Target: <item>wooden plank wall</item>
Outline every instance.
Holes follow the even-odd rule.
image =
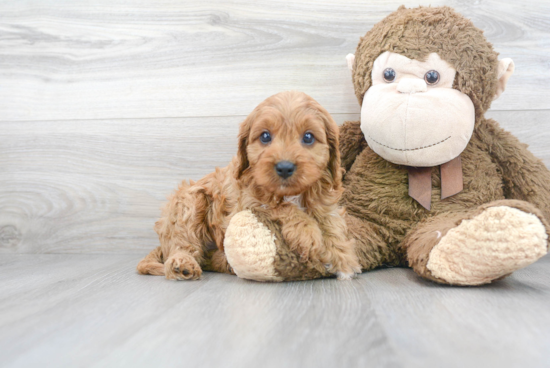
[[[296,89],[310,94],[328,109],[339,123],[360,116],[345,59],[346,53],[353,52],[360,36],[400,5],[451,5],[475,22],[503,56],[514,58],[517,67],[505,94],[494,103],[490,115],[522,139],[550,166],[550,3],[544,0],[462,1],[378,1],[299,0],[291,1],[117,0],[32,0],[24,1],[0,1],[0,253],[145,253],[158,243],[152,227],[165,198],[183,178],[197,179],[219,166],[224,166],[235,152],[237,126],[261,100],[281,90]]]

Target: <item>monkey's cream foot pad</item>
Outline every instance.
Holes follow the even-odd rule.
[[[488,208],[472,219],[462,221],[460,225],[450,230],[431,251],[427,267],[433,275],[452,284],[467,285],[479,285],[488,283],[533,263],[547,253],[547,236],[544,226],[536,216],[511,207],[501,206]]]
[[[276,246],[274,237],[266,226],[256,219],[255,215],[250,211],[243,211],[233,216],[226,232],[224,246],[227,259],[237,276],[247,279],[254,279],[260,281],[281,281],[281,278],[277,276],[274,264],[276,253]]]

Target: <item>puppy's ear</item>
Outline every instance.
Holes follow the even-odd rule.
[[[247,147],[248,145],[250,132],[255,114],[250,114],[240,125],[238,137],[237,165],[234,172],[234,176],[236,179],[240,179],[243,173],[249,166],[247,151]]]
[[[328,164],[327,169],[332,177],[333,184],[334,188],[340,188],[342,179],[342,171],[340,158],[339,141],[339,128],[328,112],[322,108],[323,118],[325,125],[326,134],[327,138],[327,142],[329,146],[329,151],[330,155]]]

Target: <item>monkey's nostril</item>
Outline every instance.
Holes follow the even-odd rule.
[[[275,169],[278,175],[279,176],[285,179],[293,175],[294,172],[297,166],[293,163],[288,161],[280,161],[275,165]]]

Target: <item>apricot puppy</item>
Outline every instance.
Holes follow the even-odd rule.
[[[227,167],[216,170],[197,182],[183,182],[178,189],[170,198],[155,226],[161,244],[137,265],[138,272],[142,274],[165,275],[167,279],[186,280],[200,278],[202,271],[201,267],[209,264],[214,271],[233,273],[225,258],[223,243],[226,229],[232,216],[246,208],[261,211],[280,224],[283,237],[291,249],[299,253],[302,261],[310,261],[318,267],[325,267],[340,279],[349,279],[356,273],[360,273],[360,268],[354,249],[354,242],[348,237],[342,209],[337,205],[342,192],[340,160],[338,140],[338,127],[326,110],[305,93],[291,91],[277,94],[267,99],[254,109],[240,126],[238,152]],[[207,250],[213,247],[217,248],[211,259],[207,259]]]

